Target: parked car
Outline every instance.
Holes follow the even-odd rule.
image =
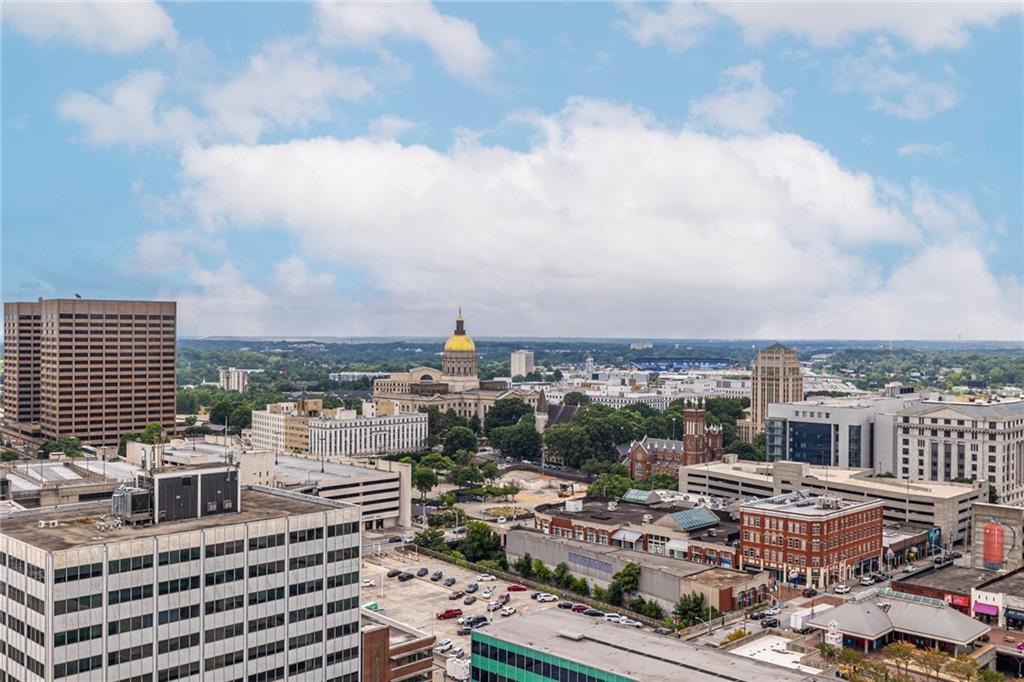
[[[401,536],[393,536],[388,539],[389,544],[390,543],[399,543],[403,542],[403,540]]]
[[[453,586],[456,582],[456,579],[453,577],[449,577],[444,580],[443,583],[444,586],[449,587]]]
[[[439,612],[436,614],[436,618],[440,620],[444,620],[461,617],[463,613],[462,609],[456,608],[450,608]]]
[[[511,596],[509,593],[505,592],[499,596],[498,601],[500,604],[505,605],[509,603]]]
[[[949,557],[953,559],[958,559],[963,557],[963,553],[956,551],[955,551],[951,553],[950,552]]]
[[[464,593],[465,592],[459,591],[454,591],[448,596],[449,600],[456,600],[462,597],[463,597]]]
[[[421,567],[416,573],[416,577],[421,577],[425,576],[429,573],[429,569],[426,567]]]
[[[837,594],[846,594],[850,592],[851,588],[844,584],[839,584],[834,587],[834,592]]]
[[[479,621],[475,623],[470,626],[474,629],[477,629],[488,626],[490,622],[486,620],[482,621]]]
[[[444,574],[440,571],[436,571],[431,575],[430,579],[431,581],[436,582],[442,579],[443,575]]]
[[[807,588],[803,590],[802,595],[807,598],[811,598],[818,595],[818,591],[813,588]]]
[[[464,649],[460,647],[452,650],[449,654],[448,658],[461,658],[464,654]]]
[[[639,629],[643,629],[643,624],[639,621],[627,618],[622,618],[619,622],[619,624]]]
[[[468,595],[463,599],[463,603],[466,605],[470,605],[474,604],[477,600],[477,598],[473,595]]]
[[[503,617],[511,616],[516,612],[516,608],[512,606],[507,606],[502,608],[500,612]]]
[[[779,627],[779,619],[776,617],[768,617],[761,620],[760,624],[762,628],[770,628]]]
[[[487,611],[490,612],[496,611],[502,608],[502,606],[499,602],[495,601],[488,602]]]
[[[465,589],[466,592],[471,594],[477,592],[479,588],[477,583],[469,583]]]
[[[562,609],[570,609],[573,607],[573,603],[569,601],[560,601],[557,606]]]
[[[580,613],[586,611],[589,607],[585,604],[581,603],[577,603],[572,605],[571,609],[573,612]]]
[[[484,599],[489,599],[493,594],[493,587],[487,587],[482,591],[481,596]]]
[[[536,600],[544,593],[537,591],[539,592],[533,592],[531,595],[531,599]]]
[[[606,614],[600,610],[591,608],[587,608],[587,609],[583,611],[583,615],[594,617],[602,617]]]
[[[466,636],[471,634],[472,628],[467,625],[465,625],[457,629],[456,634],[460,636]]]
[[[875,579],[870,576],[862,576],[859,582],[861,586],[871,586],[875,584]]]
[[[759,620],[765,618],[768,614],[763,610],[752,612],[749,617],[753,620]]]
[[[558,601],[558,598],[551,594],[545,593],[540,595],[537,599],[538,602],[546,603]]]
[[[452,649],[454,642],[450,639],[444,639],[437,644],[433,649],[438,653],[443,653],[451,649]]]
[[[489,574],[482,574],[476,577],[476,582],[492,582],[497,580],[496,576]]]
[[[654,633],[660,635],[669,635],[673,633],[671,629],[663,627],[658,627],[653,630]]]
[[[497,523],[500,524],[505,524],[507,521],[506,517],[502,516],[501,516],[497,518]]]
[[[771,607],[764,610],[765,616],[776,616],[780,614],[781,610],[777,607]]]
[[[506,589],[509,592],[523,592],[527,591],[527,587],[517,584],[509,584]]]
[[[414,575],[412,573],[404,572],[397,577],[400,582],[405,582],[409,580],[413,579]]]
[[[361,582],[361,587],[367,588],[375,586],[375,582],[373,580],[369,579],[363,579]]]
[[[398,576],[403,572],[398,569],[391,569],[386,574],[388,578],[393,578]]]
[[[616,613],[604,613],[604,620],[610,622],[619,622],[624,617],[620,614]]]
[[[452,533],[457,535],[461,535],[467,533],[467,529],[464,527],[459,526],[452,529]]]
[[[471,625],[482,622],[487,622],[488,618],[481,614],[471,615],[467,620],[467,624]]]

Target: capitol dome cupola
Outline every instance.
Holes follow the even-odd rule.
[[[464,321],[460,309],[454,332],[445,342],[442,363],[442,373],[447,376],[460,377],[477,377],[477,359],[474,340],[465,332]]]

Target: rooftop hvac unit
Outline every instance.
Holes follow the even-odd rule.
[[[644,514],[642,518],[644,523],[648,524],[652,522],[653,518],[654,517],[650,514]]]
[[[617,510],[618,501],[612,500],[608,502],[607,506],[607,510],[609,511],[613,511]]]

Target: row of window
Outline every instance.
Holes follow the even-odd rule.
[[[152,643],[134,646],[108,653],[107,660],[107,665],[111,666],[151,657],[152,655]]]
[[[54,583],[58,584],[96,577],[102,576],[103,569],[102,562],[95,563],[58,569],[54,570]],[[111,573],[115,572],[113,565],[115,562],[111,561]]]
[[[95,655],[75,660],[55,664],[54,669],[54,678],[57,679],[86,672],[93,670],[98,670],[102,668],[103,663],[101,655]]]

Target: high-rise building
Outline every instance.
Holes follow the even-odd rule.
[[[251,422],[252,442],[255,448],[271,450],[276,453],[286,453],[307,454],[309,450],[309,428],[308,423],[311,418],[320,416],[323,411],[323,401],[319,399],[301,399],[296,401],[268,404],[264,410],[252,410]]]
[[[756,435],[764,431],[767,417],[769,404],[803,400],[803,380],[796,351],[776,343],[758,352],[752,373],[751,388],[751,405],[749,418],[737,422],[737,436],[745,442],[751,442]]]
[[[250,372],[260,372],[263,370],[241,369],[231,367],[226,369],[219,369],[219,376],[218,383],[219,387],[225,390],[235,392],[245,392],[248,388]]]
[[[0,531],[0,578],[7,589],[1,594],[0,679],[68,681],[123,680],[166,682],[173,680],[282,680],[358,682],[360,673],[360,510],[352,505],[264,487],[241,487],[234,466],[208,466],[150,470],[136,478],[137,488],[118,492],[113,501],[15,512],[7,516]]]
[[[100,445],[116,444],[123,433],[139,433],[153,421],[172,431],[175,423],[175,379],[176,303],[160,301],[113,301],[70,299],[40,300],[36,302],[11,302],[4,305],[5,356],[4,435],[12,440],[33,443],[69,436],[79,437],[85,443]]]
[[[510,374],[513,378],[519,376],[525,377],[528,374],[534,371],[535,367],[534,362],[534,352],[529,350],[516,350],[511,353],[510,366]]]

